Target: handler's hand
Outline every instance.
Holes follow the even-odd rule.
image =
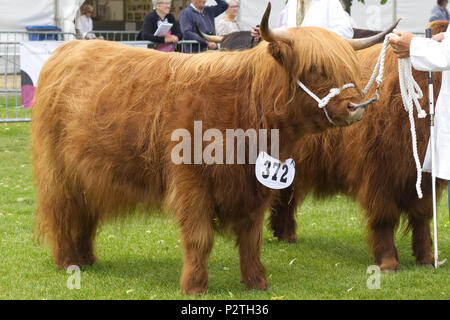
[[[410,32],[394,30],[394,33],[398,35],[400,37],[396,39],[394,38],[390,38],[389,40],[395,54],[397,54],[399,58],[408,58],[410,55],[410,48],[411,42],[414,37],[414,35]]]
[[[445,38],[445,34],[443,33],[439,33],[439,34],[432,36],[432,39],[438,42],[442,42]]]
[[[260,28],[258,27],[252,27],[251,34],[252,38],[253,37],[255,41],[259,41],[261,37],[260,34]]]
[[[212,50],[216,50],[217,48],[217,44],[213,42],[208,42],[208,49]]]

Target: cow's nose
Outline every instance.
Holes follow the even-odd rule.
[[[347,123],[350,124],[360,121],[363,117],[365,110],[362,108],[357,108],[353,110],[355,111],[350,111],[350,106],[349,108],[350,114],[347,120]]]

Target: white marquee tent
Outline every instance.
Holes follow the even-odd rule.
[[[0,31],[25,31],[27,26],[44,26],[51,25],[60,27],[63,32],[68,32],[75,33],[74,21],[77,11],[84,0],[4,0],[0,0]]]

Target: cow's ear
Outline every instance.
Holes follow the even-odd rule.
[[[294,68],[295,61],[294,58],[294,52],[292,47],[290,43],[282,41],[275,41],[268,44],[268,51],[279,64],[283,67],[290,71]]]

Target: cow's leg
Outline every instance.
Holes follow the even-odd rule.
[[[260,260],[263,238],[263,233],[264,211],[259,212],[255,212],[235,222],[233,228],[237,235],[237,239],[236,243],[239,248],[241,277],[247,289],[267,290],[267,283],[265,269]]]
[[[76,244],[81,266],[82,265],[92,265],[96,259],[94,253],[94,242],[98,225],[98,216],[92,211],[87,211],[85,216],[79,217],[82,218],[78,222],[79,229],[75,237]]]
[[[394,243],[394,233],[399,221],[399,211],[393,208],[390,211],[387,206],[383,208],[378,208],[384,212],[376,212],[373,210],[368,210],[367,213],[369,220],[368,224],[369,230],[369,241],[375,261],[381,270],[388,271],[400,270],[400,263],[399,265],[397,250]]]
[[[193,172],[180,170],[176,173],[181,174],[173,179],[173,184],[172,205],[176,208],[177,220],[181,228],[181,232],[183,252],[183,266],[182,275],[180,281],[181,290],[183,294],[194,295],[206,293],[208,283],[207,262],[213,246],[214,238],[213,218],[214,214],[212,202],[207,191],[202,183],[192,183],[192,181],[201,181]]]
[[[38,195],[38,204],[37,219],[40,231],[44,234],[48,236],[52,245],[52,250],[56,263],[61,270],[71,265],[75,265],[80,266],[95,263],[93,243],[95,237],[98,221],[96,215],[89,213],[82,192],[74,191],[69,187],[64,185],[62,181],[56,185],[50,186],[46,189],[46,193],[42,195]]]
[[[281,241],[286,241],[289,243],[294,243],[298,240],[296,233],[296,225],[295,215],[298,203],[303,201],[307,193],[301,193],[297,192],[291,187],[281,190],[280,190],[276,200],[272,207],[270,218],[270,226],[274,232],[274,236],[278,238]]]
[[[183,294],[194,295],[206,293],[208,283],[207,262],[213,246],[214,233],[211,219],[192,215],[183,221],[181,225],[182,240],[182,244],[184,251],[184,257],[182,274],[180,282],[181,290]]]
[[[423,265],[432,266],[434,262],[434,258],[432,246],[432,241],[430,227],[430,222],[432,218],[432,203],[431,199],[423,199],[419,201],[415,201],[413,205],[408,210],[409,225],[412,230],[412,246],[413,254],[416,258],[416,263]]]

